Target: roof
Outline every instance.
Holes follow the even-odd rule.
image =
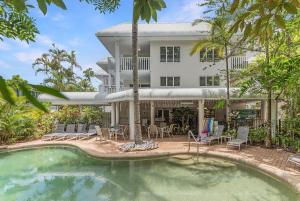
[[[106,100],[105,99],[106,94],[105,94],[98,92],[61,92],[69,99],[67,100],[59,98],[46,94],[41,94],[37,97],[40,101],[51,102],[53,106],[54,105],[103,105],[107,104]]]
[[[193,26],[192,23],[161,23],[143,24],[139,24],[139,36],[165,36],[163,35],[170,36],[183,36],[202,35],[201,33],[205,32],[207,34],[210,30],[210,24],[203,22]],[[95,34],[99,37],[112,36],[131,36],[132,28],[132,27],[131,23],[122,23],[100,31]]]
[[[97,68],[100,69],[95,73],[97,77],[97,75],[102,76],[109,76],[109,74],[103,69],[102,68],[102,67]]]
[[[204,99],[211,100],[226,99],[226,88],[161,88],[159,89],[139,89],[139,99],[142,100],[197,100]],[[131,88],[130,90],[122,91],[110,94],[105,97],[108,102],[115,102],[133,100],[133,91]],[[265,97],[252,95],[244,95],[243,97],[239,97],[239,88],[231,88],[230,91],[231,95],[231,99],[247,99],[256,100],[265,99]]]

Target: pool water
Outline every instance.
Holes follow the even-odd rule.
[[[206,157],[197,158],[192,156],[170,157],[157,159],[131,160],[122,161],[118,160],[102,160],[91,157],[76,149],[59,147],[52,148],[48,147],[7,153],[0,153],[0,201],[50,201],[54,200],[79,201],[109,200],[124,201],[153,201],[157,200],[166,201],[191,201],[195,200],[212,201],[289,201],[300,200],[299,195],[287,185],[250,168],[228,161],[221,159]]]

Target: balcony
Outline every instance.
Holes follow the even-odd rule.
[[[230,67],[232,70],[240,70],[246,68],[248,65],[248,60],[246,56],[232,56],[234,57],[230,57],[229,61]]]
[[[120,70],[123,71],[132,71],[132,57],[121,57],[120,60]],[[138,69],[141,71],[150,71],[150,57],[139,57],[138,60]]]

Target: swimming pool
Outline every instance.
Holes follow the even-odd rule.
[[[267,200],[274,201],[291,201],[300,200],[296,191],[286,184],[282,182],[253,169],[237,163],[217,158],[185,156],[177,157],[167,157],[155,159],[120,160],[103,160],[91,157],[78,149],[67,147],[47,147],[42,148],[0,153],[0,200],[10,201],[45,200],[84,200],[91,201],[95,200],[146,201],[160,200],[164,201],[201,200],[209,201],[220,200],[232,201],[230,200],[253,201]]]

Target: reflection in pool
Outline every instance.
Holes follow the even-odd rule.
[[[160,200],[185,201],[199,200],[212,201],[216,200],[237,201],[268,201],[291,201],[300,200],[296,192],[286,185],[270,177],[246,167],[221,159],[200,157],[198,160],[192,157],[178,158],[171,157],[158,159],[121,161],[115,160],[101,160],[90,157],[75,148],[59,148],[44,148],[6,153],[0,153],[0,200],[10,201],[45,200],[76,200],[80,201],[107,200],[149,201]]]

